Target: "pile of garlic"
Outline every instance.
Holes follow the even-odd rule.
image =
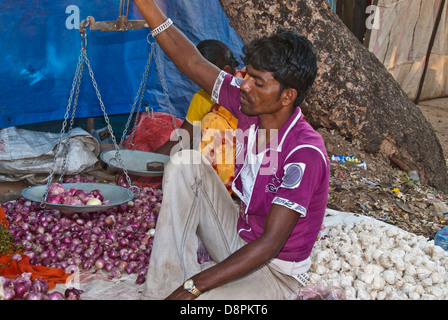
[[[413,300],[448,299],[448,253],[423,236],[418,236],[392,226],[365,221],[357,223],[338,224],[330,229],[326,237],[317,241],[312,251],[311,258],[313,262],[309,272],[310,278],[310,283],[318,283],[330,286],[337,286],[344,289],[347,299],[354,300],[395,300],[408,299]]]

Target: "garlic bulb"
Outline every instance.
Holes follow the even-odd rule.
[[[395,284],[397,276],[396,271],[392,269],[387,269],[389,270],[385,270],[383,273],[384,280],[389,284],[391,285]]]
[[[379,291],[383,289],[386,283],[386,282],[382,276],[378,275],[376,275],[373,280],[372,284],[372,288],[377,291]]]
[[[380,264],[385,268],[390,268],[394,265],[392,260],[389,254],[381,254],[378,259]]]
[[[352,267],[358,267],[362,264],[363,260],[362,259],[359,255],[354,254],[350,256],[349,263]]]
[[[448,300],[448,253],[427,238],[409,233],[396,227],[373,221],[362,220],[358,223],[337,224],[330,229],[326,238],[317,241],[311,254],[312,265],[309,272],[311,283],[323,283],[327,285],[336,285],[344,289],[347,299],[372,300],[399,300],[403,299],[416,300]]]

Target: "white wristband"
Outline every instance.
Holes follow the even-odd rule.
[[[165,22],[160,25],[153,30],[151,32],[151,36],[154,38],[161,33],[171,26],[173,23],[173,22],[169,17]]]

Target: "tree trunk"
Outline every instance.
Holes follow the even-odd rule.
[[[231,25],[246,44],[256,37],[274,32],[279,27],[293,29],[309,38],[314,44],[318,57],[319,72],[314,86],[307,99],[310,106],[306,118],[314,128],[323,127],[329,129],[335,129],[348,139],[357,139],[366,152],[382,155],[403,170],[417,170],[423,183],[448,193],[448,176],[442,148],[433,128],[422,113],[408,97],[378,59],[361,44],[329,7],[325,0],[220,0],[221,5],[229,18]]]

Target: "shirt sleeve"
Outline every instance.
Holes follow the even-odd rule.
[[[282,182],[272,203],[285,206],[297,212],[302,216],[306,216],[309,207],[313,198],[318,190],[323,188],[323,184],[326,182],[327,162],[326,156],[318,148],[311,146],[297,146],[287,157],[281,171]]]
[[[197,121],[201,121],[204,116],[209,112],[215,103],[211,101],[210,95],[204,90],[201,90],[194,95],[190,103],[189,108],[187,112],[186,119],[190,124],[194,124]]]
[[[242,113],[241,114],[240,107],[240,97],[241,95],[240,86],[244,81],[245,79],[237,78],[223,71],[221,71],[215,83],[212,93],[211,97],[212,101],[224,107],[231,112],[232,115],[238,119]]]

